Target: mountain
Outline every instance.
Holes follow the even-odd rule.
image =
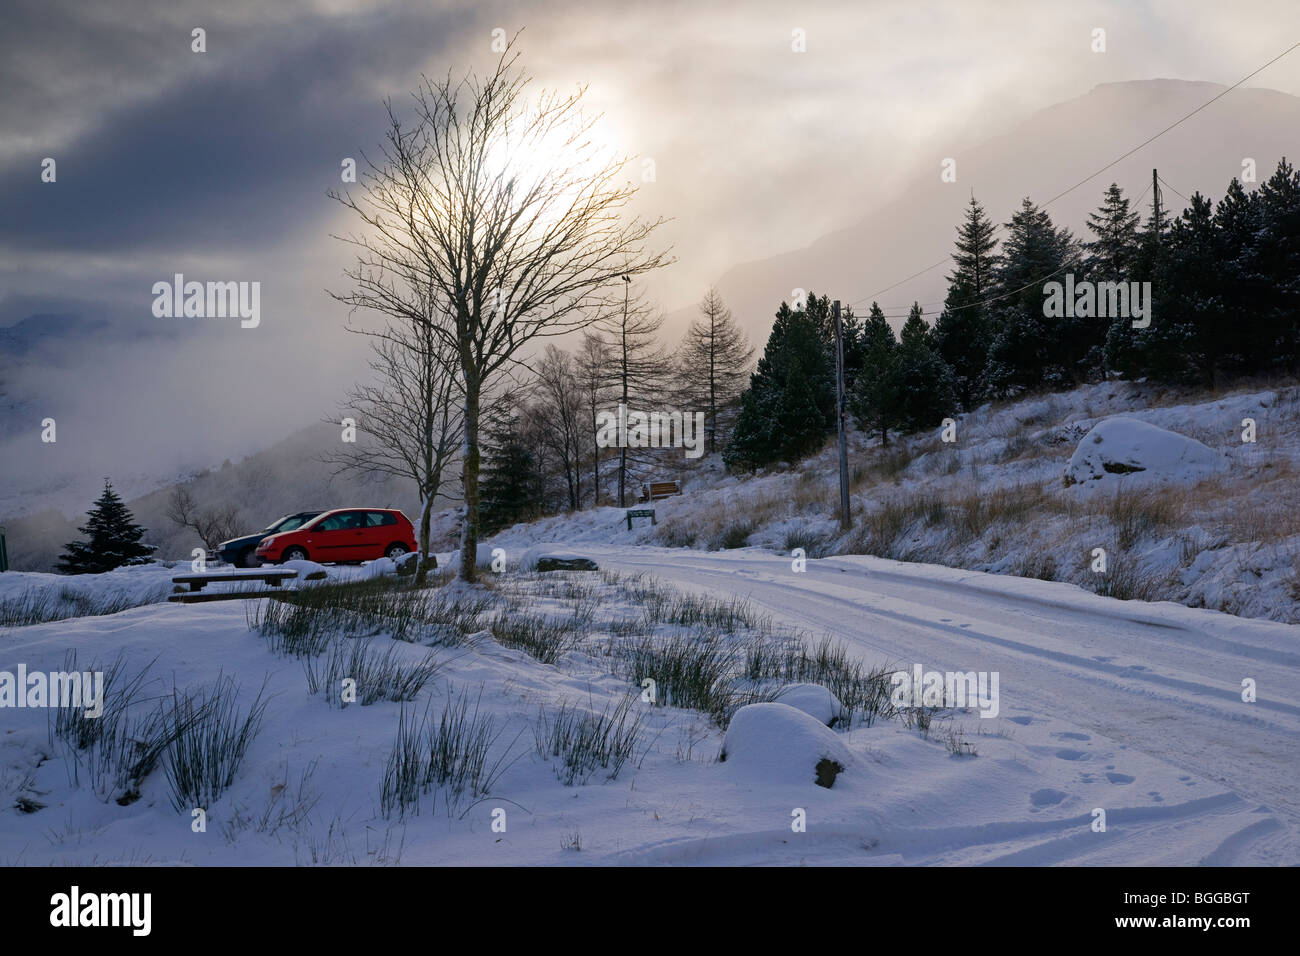
[[[721,294],[761,349],[776,309],[798,287],[854,304],[862,315],[875,297],[891,316],[920,300],[931,319],[941,308],[956,226],[973,191],[995,223],[1005,223],[1025,196],[1042,205],[1225,90],[1220,84],[1165,79],[1102,84],[1082,96],[1037,112],[1004,133],[968,149],[955,150],[957,181],[945,184],[940,178],[941,155],[923,164],[911,184],[889,202],[863,215],[858,221],[803,248],[734,267],[716,281]],[[1116,181],[1133,200],[1151,184],[1152,168],[1159,168],[1164,203],[1176,215],[1186,204],[1174,190],[1188,197],[1197,189],[1217,202],[1233,177],[1241,177],[1245,157],[1255,159],[1258,182],[1269,177],[1282,155],[1300,161],[1300,98],[1268,89],[1237,88],[1155,141],[1047,206],[1055,222],[1083,235],[1087,214],[1096,209],[1108,184]],[[887,291],[880,291],[942,260],[944,264]],[[669,319],[679,323],[694,317],[694,308],[675,311]],[[1142,200],[1143,219],[1150,212],[1150,191]],[[1002,120],[991,112],[989,126]]]
[[[167,517],[168,501],[175,487],[185,483],[202,509],[235,504],[247,534],[265,527],[278,517],[293,511],[351,506],[399,507],[415,521],[419,514],[414,485],[380,475],[332,475],[332,467],[321,462],[322,457],[338,447],[339,427],[324,423],[307,427],[264,450],[236,462],[225,461],[220,467],[185,476],[127,500],[137,522],[148,529],[144,542],[158,546],[157,556],[164,559],[188,559],[191,549],[202,544],[192,530],[179,527]],[[47,508],[37,513],[0,519],[6,530],[10,563],[15,570],[51,570],[65,543],[80,537],[76,527],[85,522],[82,514],[71,518],[58,510]],[[444,514],[434,525],[437,550],[451,550],[448,540],[456,525]]]

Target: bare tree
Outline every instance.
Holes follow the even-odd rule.
[[[427,307],[421,316],[409,319],[405,325],[390,323],[381,333],[350,329],[372,337],[373,356],[368,366],[377,374],[376,382],[351,389],[344,407],[355,418],[357,430],[369,440],[347,444],[325,457],[340,471],[387,475],[414,481],[421,502],[418,526],[419,556],[416,567],[415,586],[426,583],[432,507],[443,490],[444,472],[457,453],[461,428],[455,356],[435,327],[442,318]]]
[[[168,518],[179,526],[192,529],[202,541],[205,547],[210,550],[214,549],[222,542],[239,536],[242,525],[238,507],[228,503],[205,508],[200,506],[187,484],[174,487],[169,497],[166,513]]]
[[[678,372],[687,401],[704,407],[706,414],[707,451],[716,452],[719,411],[737,400],[747,380],[754,350],[715,288],[710,288],[699,306],[701,317],[692,322],[683,341],[678,358]]]
[[[437,327],[458,356],[463,402],[462,486],[464,505],[461,576],[474,581],[479,527],[480,415],[484,388],[536,336],[561,334],[592,322],[603,292],[625,275],[640,276],[668,262],[666,253],[647,249],[647,241],[663,220],[621,219],[637,188],[621,176],[629,158],[609,156],[590,139],[592,122],[580,110],[585,87],[568,96],[546,91],[530,102],[524,97],[529,78],[519,66],[513,39],[489,74],[423,81],[412,95],[413,124],[408,128],[390,102],[386,103],[389,124],[378,160],[365,159],[362,197],[330,193],[366,225],[366,234],[342,238],[359,248],[359,265],[348,272],[356,289],[345,301],[368,307],[406,302],[397,279],[412,278],[443,302],[451,321]]]
[[[600,506],[601,469],[604,451],[596,441],[596,436],[599,430],[598,415],[605,407],[611,394],[613,357],[612,352],[599,335],[583,332],[575,363],[575,367],[584,411],[587,434],[586,445],[591,453],[591,468],[593,480],[593,506]]]
[[[582,506],[582,476],[587,442],[590,437],[585,426],[583,397],[572,356],[549,344],[536,367],[534,417],[540,439],[550,453],[565,481],[569,509],[574,511]]]
[[[640,290],[633,292],[631,276],[624,276],[623,294],[612,306],[608,301],[596,325],[612,357],[612,374],[620,404],[629,408],[635,403],[651,403],[661,399],[668,376],[669,357],[660,343],[660,331],[665,319],[662,314],[656,312]],[[643,460],[623,442],[618,451],[618,507],[626,507],[626,490],[629,461]]]

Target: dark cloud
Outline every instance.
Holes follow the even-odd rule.
[[[423,62],[440,54],[455,32],[470,23],[470,14],[442,12],[423,6],[383,9],[337,18],[307,15],[286,23],[237,23],[207,27],[207,54],[190,53],[188,29],[170,23],[165,43],[183,47],[185,59],[158,58],[159,37],[119,49],[117,33],[96,37],[84,22],[72,33],[85,55],[79,66],[92,72],[100,68],[95,58],[117,57],[116,71],[139,78],[155,63],[168,82],[156,95],[113,108],[71,141],[11,156],[0,173],[0,244],[11,243],[27,251],[110,252],[183,249],[189,253],[273,245],[333,211],[324,190],[337,183],[341,160],[375,144],[382,132],[381,95],[410,86]],[[57,183],[47,185],[39,180],[40,161],[46,154],[57,160]],[[63,66],[79,58],[69,49],[64,60]]]

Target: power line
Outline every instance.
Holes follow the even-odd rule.
[[[1261,72],[1299,47],[1299,41],[1216,95],[1144,141],[1081,180],[1042,203],[1039,208],[1045,208],[1158,139]],[[950,261],[950,255],[888,286],[854,301],[850,307],[872,299],[941,266]],[[998,223],[994,232],[1003,227]]]
[[[1159,182],[1168,188],[1181,198],[1186,202],[1190,203],[1192,201],[1165,180],[1163,176],[1158,176]]]

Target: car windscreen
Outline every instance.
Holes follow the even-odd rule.
[[[290,516],[280,520],[268,528],[267,531],[280,532],[285,532],[297,529],[312,518],[311,517],[297,516]]]
[[[289,531],[297,529],[301,527],[313,519],[316,515],[309,515],[305,516],[294,516],[286,520],[278,530],[283,531]]]

